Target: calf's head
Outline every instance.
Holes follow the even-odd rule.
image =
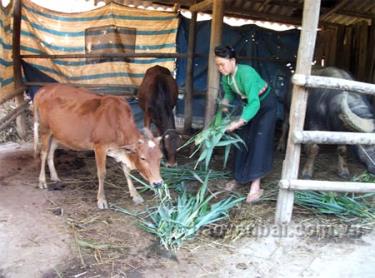
[[[160,138],[154,138],[151,132],[147,128],[145,131],[145,135],[141,135],[136,144],[124,147],[127,151],[129,160],[133,166],[145,179],[149,181],[150,185],[156,188],[160,187],[163,183],[160,173],[160,163],[162,156],[160,149]]]
[[[163,134],[162,141],[162,146],[163,152],[166,158],[168,167],[173,167],[177,166],[176,156],[177,150],[177,149],[180,145],[181,141],[181,137],[180,136],[175,129],[169,129]]]

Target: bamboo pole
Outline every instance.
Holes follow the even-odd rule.
[[[125,58],[130,57],[147,58],[151,57],[158,58],[186,58],[188,54],[180,53],[163,53],[150,52],[146,53],[117,53],[95,54],[60,54],[56,55],[44,54],[39,54],[37,55],[33,54],[21,55],[22,58],[26,58],[49,59],[64,59],[68,58],[72,59],[77,58],[77,59],[104,58]]]
[[[21,0],[15,0],[14,6],[13,23],[12,51],[13,55],[13,68],[15,89],[21,88],[23,87],[22,80],[21,62],[20,49],[20,44],[21,22]],[[24,114],[20,114],[16,120],[16,127],[18,135],[23,139],[26,137],[26,119]],[[15,102],[18,107],[24,102],[24,98],[23,94],[17,94],[15,97]]]
[[[301,145],[295,144],[292,140],[292,134],[296,131],[302,131],[304,123],[306,111],[307,93],[305,88],[295,85],[294,84],[293,89],[291,108],[289,121],[290,125],[286,155],[283,163],[282,176],[282,180],[287,180],[296,179],[298,175],[299,165],[300,159]],[[316,39],[320,7],[320,0],[305,0],[303,13],[302,28],[298,52],[297,59],[296,73],[306,75],[310,75],[311,71],[311,67]],[[280,187],[278,197],[275,218],[276,223],[281,224],[290,222],[293,210],[294,196],[294,192]]]
[[[188,46],[186,72],[185,86],[184,105],[184,133],[187,134],[191,133],[192,125],[192,108],[193,92],[194,88],[193,84],[194,68],[194,63],[195,41],[196,28],[197,16],[197,12],[192,12],[192,17],[189,25]]]
[[[54,82],[56,83],[44,82],[25,82],[24,86],[31,87],[41,87],[52,84],[62,84],[71,86],[76,87],[81,87],[89,89],[92,93],[94,93],[98,95],[108,95],[125,96],[129,98],[134,97],[135,99],[137,92],[137,86],[126,86],[118,84],[94,84],[72,83],[60,83]],[[104,90],[107,88],[109,89],[112,88],[120,88],[123,90],[119,91],[112,91],[108,90],[108,91]],[[95,90],[98,89],[98,91]]]
[[[297,179],[295,180],[280,180],[279,185],[281,189],[288,190],[307,190],[322,191],[345,192],[355,192],[362,193],[371,192],[375,192],[375,183],[351,182],[321,181],[323,180],[301,180]]]
[[[11,124],[14,119],[29,107],[28,106],[29,101],[25,101],[22,103],[13,110],[7,115],[1,119],[0,120],[0,130],[4,129],[5,128],[10,124]]]
[[[184,59],[188,57],[188,54],[182,53],[110,53],[106,54],[58,54],[54,55],[46,54],[29,54],[21,55],[21,58],[47,59],[89,59],[94,58],[92,59],[105,58],[125,58],[129,57],[134,58],[182,58]],[[293,63],[294,61],[282,59],[266,57],[246,56],[238,56],[237,60],[241,61],[242,60],[247,60],[268,61],[276,63],[285,64],[290,62]],[[205,54],[193,53],[194,57],[209,57]]]
[[[213,2],[213,10],[211,26],[210,46],[209,53],[208,70],[207,95],[206,100],[205,123],[204,122],[206,128],[208,126],[215,113],[216,107],[216,102],[218,94],[219,88],[219,73],[216,67],[214,57],[214,49],[217,45],[221,43],[222,32],[224,9],[224,0],[217,0]]]
[[[294,74],[291,79],[294,85],[303,86],[310,88],[318,88],[335,89],[345,91],[352,91],[357,93],[364,94],[375,95],[375,85],[358,81],[348,80],[338,78],[318,76],[299,74]]]
[[[343,144],[358,145],[356,144],[366,145],[375,144],[375,133],[367,133],[345,132],[319,131],[295,131],[293,134],[293,142],[296,144],[307,144],[311,143],[324,144]]]
[[[32,86],[39,87],[44,86],[50,84],[62,84],[69,85],[77,87],[97,88],[102,88],[100,87],[106,88],[104,87],[113,88],[123,88],[127,89],[134,90],[138,89],[138,86],[133,85],[115,84],[95,84],[75,83],[68,83],[50,82],[25,82],[24,85],[28,87]]]
[[[4,95],[2,94],[0,94],[0,105],[12,99],[18,95],[23,93],[25,89],[25,87],[22,87],[18,88],[8,94]]]

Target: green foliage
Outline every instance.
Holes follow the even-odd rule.
[[[369,171],[364,171],[364,172],[357,176],[354,176],[352,179],[352,181],[357,182],[364,182],[375,183],[375,175],[368,172]]]
[[[207,191],[208,187],[209,174],[205,177],[204,182],[199,176],[195,174],[195,178],[201,182],[202,184],[196,195],[191,195],[185,190],[178,196],[176,203],[171,197],[167,185],[164,185],[161,189],[157,190],[157,194],[160,200],[160,204],[156,207],[149,209],[147,213],[148,217],[140,220],[140,224],[143,229],[159,237],[162,245],[168,250],[175,251],[180,248],[184,241],[192,239],[203,226],[216,222],[228,216],[228,211],[233,207],[244,199],[233,196],[221,200],[215,203],[211,203],[212,199],[219,193],[209,195]]]
[[[374,193],[365,194],[360,195],[356,195],[352,193],[347,193],[343,194],[328,192],[303,191],[295,193],[295,202],[296,204],[314,211],[319,213],[328,214],[333,214],[337,216],[346,220],[356,217],[371,219],[375,219],[375,209],[374,205],[370,200],[374,195]]]
[[[180,185],[185,182],[196,181],[196,177],[197,175],[200,179],[204,179],[210,172],[210,180],[221,179],[229,179],[229,172],[223,171],[218,171],[202,169],[193,170],[193,167],[191,163],[183,165],[179,165],[176,167],[161,167],[161,175],[166,184],[175,186]]]
[[[219,147],[225,147],[224,158],[224,163],[223,167],[226,166],[232,144],[239,149],[241,143],[246,147],[244,142],[237,134],[233,133],[225,133],[226,128],[231,121],[230,115],[222,116],[222,112],[220,111],[215,115],[214,119],[208,127],[192,137],[182,146],[181,145],[180,149],[189,145],[193,143],[196,147],[193,152],[190,156],[191,159],[195,154],[200,153],[194,168],[195,170],[199,164],[204,161],[205,168],[207,171],[213,152],[214,148]]]

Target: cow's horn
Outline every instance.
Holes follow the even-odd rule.
[[[374,132],[375,128],[375,124],[373,119],[362,118],[354,113],[353,113],[348,104],[348,94],[349,93],[345,92],[342,99],[341,104],[341,112],[339,116],[343,121],[344,123],[348,128],[358,132]]]

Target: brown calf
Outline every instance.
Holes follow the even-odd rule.
[[[159,140],[153,137],[150,131],[146,131],[146,135],[142,135],[136,127],[129,104],[122,97],[96,95],[85,89],[58,84],[52,84],[44,87],[39,90],[34,100],[34,142],[36,151],[40,134],[41,148],[41,169],[39,179],[39,188],[47,188],[45,172],[45,163],[47,158],[51,181],[60,181],[55,168],[53,159],[55,150],[59,144],[74,150],[93,150],[95,154],[99,187],[97,197],[97,204],[100,209],[108,208],[104,190],[104,180],[106,172],[106,155],[114,157],[122,166],[129,188],[130,193],[135,203],[142,203],[143,199],[136,190],[129,176],[129,171],[135,169],[152,185],[156,187],[163,183],[160,173],[160,161],[162,156],[159,146]]]
[[[175,128],[175,120],[173,110],[176,104],[178,95],[178,88],[176,82],[168,69],[157,65],[148,69],[145,74],[144,78],[138,90],[138,98],[139,106],[144,110],[144,126],[150,129],[151,122],[154,123],[157,128],[159,133],[162,137],[162,142],[163,152],[167,160],[167,166],[176,166],[176,155],[177,149],[180,143],[180,137]]]

